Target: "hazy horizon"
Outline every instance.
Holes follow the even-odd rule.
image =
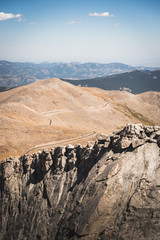
[[[14,61],[6,59],[0,59],[0,61],[5,61],[15,63],[25,63],[40,64],[46,64],[44,63],[48,64],[57,63],[61,64],[59,63],[66,64],[75,64],[73,63],[82,64],[86,64],[90,63],[97,64],[122,64],[127,65],[133,67],[147,67],[156,68],[160,68],[160,65],[159,64],[155,65],[151,65],[147,64],[149,65],[135,64],[130,64],[122,62],[97,62],[89,61],[87,62],[73,61],[68,62],[66,61],[67,62],[63,61],[65,62],[59,61],[55,62],[49,61],[38,61],[40,62],[36,61],[38,62],[30,61]]]
[[[37,63],[46,62],[63,62],[67,63],[74,62],[84,63],[88,62],[101,63],[108,63],[117,62],[135,66],[147,66],[156,67],[160,66],[160,49],[159,45],[160,39],[160,16],[159,12],[160,8],[160,2],[156,0],[134,0],[129,1],[125,0],[88,0],[76,1],[70,0],[66,1],[38,0],[30,0],[26,1],[14,0],[1,0],[0,17],[0,29],[1,33],[0,44],[0,59],[8,61],[19,62],[32,62]]]

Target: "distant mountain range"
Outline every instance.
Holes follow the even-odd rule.
[[[97,87],[106,90],[125,90],[133,93],[136,94],[148,91],[160,91],[160,70],[152,71],[144,71],[134,70],[132,71],[120,74],[113,75],[105,77],[101,77],[92,79],[80,80],[63,80],[75,85],[79,85],[83,87],[87,86],[88,87]]]
[[[114,74],[118,74],[134,70],[135,67],[120,63],[111,63],[107,64],[91,63],[85,63],[83,64],[75,62],[71,63],[49,63],[45,62],[40,64],[30,63],[22,63],[16,62],[0,61],[0,87],[13,87],[28,84],[40,79],[46,79],[56,77],[56,78],[75,79],[87,79],[100,77],[113,75]],[[138,67],[138,69],[142,69],[146,70],[148,68]],[[149,68],[149,70],[155,70],[150,68]]]

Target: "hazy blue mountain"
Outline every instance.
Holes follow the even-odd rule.
[[[10,88],[31,83],[37,80],[42,79],[53,78],[70,79],[67,81],[75,85],[79,85],[93,87],[97,87],[108,90],[118,90],[121,88],[129,88],[134,93],[136,93],[153,90],[155,91],[159,91],[160,77],[160,71],[150,71],[147,69],[154,70],[154,68],[136,67],[143,70],[138,71],[133,67],[125,64],[119,63],[99,64],[101,63],[86,63],[82,64],[77,62],[67,63],[51,63],[45,62],[38,64],[33,63],[29,62],[24,63],[16,62],[0,61],[0,87],[8,87]]]
[[[147,71],[153,71],[160,70],[160,68],[158,67],[148,67],[140,66],[136,66],[137,71],[138,70]]]
[[[125,72],[127,73],[118,74],[110,76],[83,80],[64,80],[72,84],[77,85],[92,87],[97,87],[106,90],[126,90],[136,94],[147,91],[160,91],[160,70],[152,71],[145,71],[133,70],[135,71]]]
[[[96,63],[87,63],[81,64],[76,62],[68,63],[52,63],[44,62],[40,64],[30,63],[9,62],[7,61],[0,61],[0,87],[11,87],[28,84],[38,79],[44,79],[56,77],[58,78],[75,79],[85,79],[111,75],[133,70],[133,67],[125,64],[119,63],[102,64]]]

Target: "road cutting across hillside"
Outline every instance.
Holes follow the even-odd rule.
[[[62,144],[68,144],[78,140],[83,140],[81,139],[89,138],[95,136],[96,136],[96,132],[94,130],[93,132],[85,135],[70,139],[66,139],[61,141],[54,142],[50,142],[35,146],[35,147],[29,149],[26,153],[27,154],[31,153],[32,151],[39,150],[43,149],[47,147],[53,147],[60,146]]]
[[[89,111],[93,111],[105,108],[109,103],[106,102],[104,105],[98,106],[84,107],[85,108],[74,110],[76,109],[63,109],[57,110],[46,112],[41,113],[42,116],[46,116],[51,115],[64,113],[81,112],[86,110]]]
[[[43,113],[41,113],[42,116],[46,116],[47,117],[49,121],[49,125],[52,125],[52,121],[48,116],[56,114],[65,113],[81,112],[86,110],[89,111],[94,111],[105,108],[109,103],[106,102],[105,104],[97,107],[96,106],[86,107],[80,110],[67,109],[63,109],[51,111]],[[36,146],[28,150],[26,153],[27,154],[34,150],[39,149],[39,150],[43,148],[52,146],[56,146],[60,144],[67,144],[69,142],[73,142],[81,139],[90,138],[90,137],[95,135],[96,134],[95,130],[94,132],[81,136],[76,138],[68,139],[56,142],[50,142],[39,145]]]

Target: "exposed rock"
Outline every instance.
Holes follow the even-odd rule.
[[[12,157],[1,162],[0,167],[0,239],[5,240],[13,239],[20,240],[44,240],[48,239],[63,240],[69,239],[96,240],[119,240],[160,239],[160,142],[159,127],[144,127],[140,125],[128,125],[123,129],[110,136],[98,135],[96,143],[91,142],[86,146],[77,145],[75,146],[59,147],[29,155],[25,155],[20,157]]]
[[[160,135],[157,139],[157,143],[160,148]]]
[[[160,136],[160,130],[159,130],[155,132],[156,136]]]
[[[102,144],[106,142],[110,142],[110,136],[102,134],[97,134],[96,137],[98,141],[98,143]]]
[[[104,148],[108,148],[110,143],[111,142],[105,142],[104,144]]]
[[[133,148],[137,148],[139,146],[143,145],[145,143],[145,139],[140,139],[136,137],[132,139],[132,146]]]
[[[120,146],[122,150],[123,149],[129,148],[132,142],[132,139],[127,137],[123,137],[120,142]]]

